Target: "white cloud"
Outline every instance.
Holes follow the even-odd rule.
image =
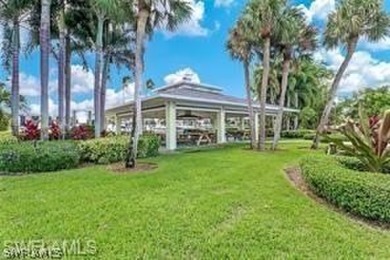
[[[170,74],[164,77],[164,80],[166,84],[173,84],[181,81],[185,79],[186,78],[190,81],[196,83],[200,83],[201,81],[197,73],[195,72],[190,68],[187,68],[179,70],[177,72]]]
[[[387,84],[390,84],[390,62],[381,61],[375,58],[367,51],[357,51],[354,55],[351,61],[340,85],[339,94],[349,93],[367,87],[376,87]],[[317,60],[324,61],[334,72],[338,69],[344,58],[344,56],[339,49],[335,50],[327,50],[321,49],[315,56]]]
[[[328,14],[334,10],[335,10],[336,5],[335,0],[315,0],[309,5],[311,6],[307,7],[306,6],[302,4],[298,5],[306,15],[308,23],[311,23],[312,21],[319,20],[326,20],[328,16]]]
[[[215,0],[214,6],[215,5],[217,7],[230,7],[234,2],[234,0]]]
[[[87,71],[83,69],[81,65],[72,65],[71,70],[72,70],[71,87],[72,93],[76,94],[85,93],[89,93],[93,90],[94,84],[94,76],[91,70]],[[20,86],[20,93],[27,97],[36,97],[40,96],[40,79],[36,76],[26,74],[22,71],[19,76]],[[58,70],[51,70],[50,74],[52,78],[49,82],[49,93],[51,94],[57,91],[58,87],[58,81],[56,71]],[[6,83],[10,84],[10,80]]]
[[[94,75],[92,71],[93,70],[88,70],[88,71],[82,68],[84,67],[80,65],[72,65],[71,69],[72,73],[71,84],[72,84],[71,88],[73,93],[89,93],[93,90],[94,86]]]
[[[172,37],[177,35],[194,36],[207,36],[209,33],[209,29],[206,28],[202,26],[202,22],[204,18],[205,12],[205,5],[203,1],[191,0],[186,0],[190,5],[191,6],[193,11],[192,16],[188,21],[183,24],[180,25],[175,32],[164,31],[164,34],[168,37]]]
[[[390,37],[386,37],[381,40],[377,42],[368,42],[367,40],[363,40],[359,47],[372,51],[380,51],[389,50],[390,48]]]

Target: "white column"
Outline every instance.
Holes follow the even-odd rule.
[[[115,122],[116,134],[119,135],[121,134],[121,123],[122,121],[120,117],[119,116],[115,116]]]
[[[257,112],[254,113],[255,117],[254,119],[255,130],[256,142],[258,141],[259,137],[259,113]]]
[[[174,150],[177,148],[176,127],[176,106],[174,102],[170,101],[166,103],[166,149],[169,150]]]
[[[225,122],[226,116],[224,108],[220,108],[222,109],[217,113],[217,134],[217,143],[221,144],[226,142],[226,131]]]
[[[241,130],[245,130],[246,129],[245,124],[245,117],[241,117]]]

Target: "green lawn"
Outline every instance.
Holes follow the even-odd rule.
[[[328,258],[370,258],[381,259],[390,258],[390,232],[362,226],[306,197],[289,184],[283,172],[284,167],[295,163],[309,151],[297,148],[301,143],[283,144],[281,152],[260,154],[234,147],[217,150],[161,156],[153,160],[159,164],[159,169],[147,174],[129,175],[114,175],[101,166],[70,171],[0,179],[0,239],[13,241],[37,239],[51,240],[68,239],[92,239],[96,241],[98,250],[96,259],[131,259],[135,258],[160,259],[227,259],[268,258],[272,257],[300,259]]]

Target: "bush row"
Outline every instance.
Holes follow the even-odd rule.
[[[68,169],[78,167],[80,160],[80,155],[76,143],[62,141],[60,142],[24,142],[13,144],[4,144],[0,145],[0,172],[9,174],[16,173],[28,173],[35,172],[56,171],[64,169]]]
[[[128,149],[129,137],[121,136],[123,137],[116,137],[96,139],[85,141],[59,141],[43,142],[31,141],[19,143],[15,141],[0,143],[0,173],[10,175],[20,173],[47,172],[75,168],[82,163],[86,163],[107,164],[124,160]],[[138,158],[144,158],[158,155],[158,150],[160,145],[160,141],[158,137],[154,135],[148,135],[140,137]]]
[[[313,140],[315,136],[316,132],[315,130],[305,129],[297,129],[299,130],[294,130],[282,131],[281,133],[281,137],[284,138],[292,139],[296,139]],[[346,141],[348,140],[342,135],[340,134],[328,134],[328,137],[339,140]],[[329,142],[327,138],[321,138],[321,142],[323,143],[327,143]]]
[[[105,164],[117,162],[124,160],[126,156],[128,149],[129,141],[129,137],[125,136],[119,136],[117,137],[103,138],[84,141],[79,142],[78,144],[81,155],[82,162],[87,162],[99,164]],[[145,158],[150,157],[157,156],[160,145],[160,139],[155,135],[145,135],[140,138],[138,145],[138,158]]]
[[[315,132],[314,130],[304,129],[299,129],[297,130],[292,130],[282,131],[281,133],[281,137],[283,138],[298,139],[302,139],[306,136],[308,135],[312,135],[314,138]]]
[[[320,156],[312,156],[302,160],[300,164],[303,176],[305,180],[313,191],[319,196],[324,198],[333,204],[353,214],[366,218],[370,220],[379,221],[386,223],[390,223],[390,176],[377,173],[360,172],[352,170],[346,168],[332,157]]]

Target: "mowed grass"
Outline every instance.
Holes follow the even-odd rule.
[[[151,160],[160,164],[158,169],[146,174],[116,175],[107,171],[105,167],[95,167],[57,173],[52,173],[0,179],[0,239],[13,241],[39,239],[50,240],[73,239],[92,239],[96,241],[98,250],[96,259],[131,259],[136,258],[159,259],[256,259],[262,258],[323,259],[341,258],[345,259],[390,258],[390,233],[359,224],[340,214],[318,204],[292,187],[282,171],[284,167],[293,164],[310,151],[296,148],[302,144],[283,144],[282,151],[263,153],[250,152],[240,147],[181,154],[167,155]]]

